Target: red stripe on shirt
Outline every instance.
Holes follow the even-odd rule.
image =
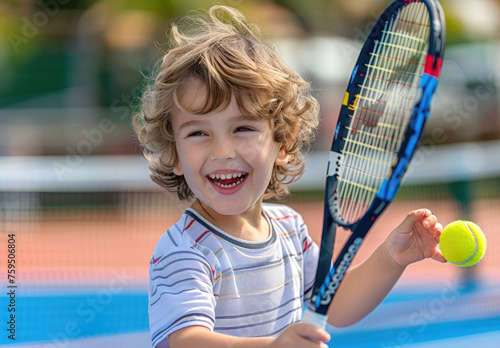
[[[198,243],[208,232],[209,234],[209,230],[206,231],[201,235],[197,238],[195,242]]]
[[[270,219],[277,221],[286,219],[290,218],[294,218],[295,220],[296,216],[294,215],[287,215],[289,216],[279,217],[270,217]]]
[[[183,230],[183,232],[190,228],[194,222],[196,220],[193,219]]]

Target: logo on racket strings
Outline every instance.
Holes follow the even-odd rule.
[[[328,305],[331,301],[333,294],[335,293],[341,282],[352,260],[360,246],[364,238],[358,237],[353,242],[349,247],[346,254],[343,257],[335,272],[329,285],[323,296],[321,301],[321,305]]]
[[[360,95],[358,94],[356,94],[353,99],[352,103],[348,105],[348,109],[353,111],[356,110]]]

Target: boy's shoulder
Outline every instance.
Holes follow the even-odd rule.
[[[302,216],[294,209],[288,206],[283,204],[269,203],[263,203],[263,207],[264,211],[269,218],[269,219],[277,222],[281,224],[292,224],[295,226],[299,226],[305,223],[304,222]]]
[[[197,225],[192,223],[192,219],[185,213],[183,213],[177,222],[165,231],[158,241],[155,250],[154,254],[164,254],[170,252],[175,249],[188,248],[192,248],[196,241],[194,236],[200,229],[200,234],[202,228]]]
[[[263,203],[262,207],[267,216],[274,226],[276,228],[280,231],[286,233],[297,232],[300,237],[305,233],[307,233],[307,228],[305,224],[304,220],[300,214],[294,209],[288,206],[283,204],[267,203]]]

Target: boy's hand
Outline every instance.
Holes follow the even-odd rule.
[[[404,268],[410,264],[426,258],[431,258],[441,262],[446,262],[438,246],[439,242],[439,238],[443,229],[441,224],[437,220],[436,216],[432,215],[431,211],[427,209],[421,209],[410,212],[404,219],[391,233],[385,242],[389,255],[397,265]]]
[[[270,343],[270,348],[277,348],[281,347],[292,348],[325,348],[329,347],[323,342],[328,342],[330,339],[330,335],[324,330],[309,324],[301,323],[296,323],[288,327],[277,337]]]

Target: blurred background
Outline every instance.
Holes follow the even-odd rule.
[[[265,37],[276,44],[290,65],[310,81],[321,104],[322,127],[303,179],[292,187],[293,197],[288,203],[301,211],[316,241],[321,232],[322,188],[327,155],[345,87],[362,43],[388,0],[227,0],[219,1],[181,0],[1,0],[0,7],[0,225],[2,293],[8,293],[6,249],[12,234],[16,242],[16,327],[15,342],[3,329],[9,319],[9,297],[0,297],[1,343],[27,347],[148,347],[147,294],[148,265],[158,238],[176,221],[184,207],[168,200],[150,181],[146,162],[141,158],[131,123],[145,79],[168,47],[166,33],[173,21],[192,10],[219,4],[236,7],[261,27]],[[426,261],[410,266],[398,285],[380,307],[360,323],[345,329],[332,329],[332,346],[353,347],[467,347],[473,344],[483,347],[497,347],[500,336],[500,258],[495,249],[500,243],[496,224],[500,203],[500,0],[477,0],[473,2],[462,0],[441,0],[447,19],[447,45],[441,79],[420,149],[415,156],[399,196],[373,229],[355,261],[359,262],[377,246],[409,210],[425,206],[431,209],[444,225],[456,219],[473,219],[483,228],[488,240],[488,252],[480,265],[465,269]]]

